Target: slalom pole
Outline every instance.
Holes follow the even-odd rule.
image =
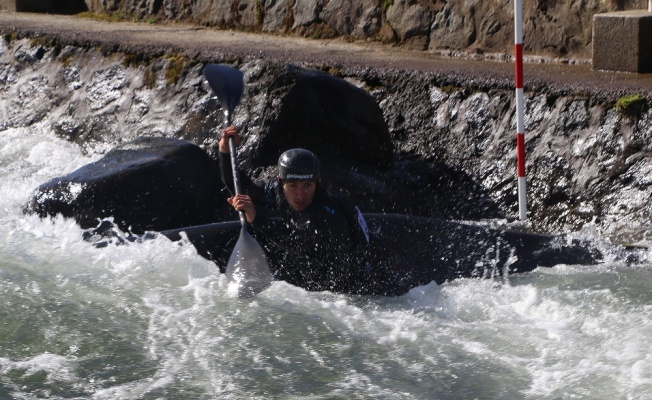
[[[517,151],[518,198],[520,220],[527,220],[527,215],[526,181],[525,162],[524,114],[523,73],[523,45],[522,22],[522,0],[514,0],[515,38],[515,75],[516,97],[517,129],[516,137]]]

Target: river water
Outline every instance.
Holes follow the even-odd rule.
[[[82,154],[78,147],[55,137],[47,128],[38,126],[0,131],[0,373],[0,399],[272,399],[498,399],[652,399],[652,266],[646,262],[628,266],[612,260],[597,266],[561,265],[499,280],[459,280],[441,285],[429,284],[398,298],[354,296],[308,292],[279,281],[250,301],[228,297],[224,279],[214,264],[198,256],[191,245],[174,243],[162,237],[140,243],[97,248],[82,240],[82,230],[72,221],[61,218],[42,220],[20,211],[36,186],[99,158]],[[607,242],[596,235],[595,242]]]

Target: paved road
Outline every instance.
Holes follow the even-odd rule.
[[[85,46],[101,46],[119,51],[144,52],[153,54],[172,53],[184,53],[203,62],[211,62],[237,59],[270,58],[307,66],[338,66],[351,69],[366,68],[400,71],[423,71],[453,78],[457,82],[473,83],[479,85],[512,86],[514,70],[512,62],[450,58],[373,43],[361,42],[350,43],[341,39],[331,40],[319,40],[218,30],[188,25],[172,24],[168,25],[124,22],[108,22],[70,16],[0,12],[0,33],[7,34],[14,32],[32,36],[48,35],[56,37],[62,44]],[[652,74],[638,74],[592,71],[588,62],[574,64],[527,62],[524,68],[526,90],[544,90],[549,93],[569,94],[574,93],[608,97],[623,93],[640,93],[652,96]]]

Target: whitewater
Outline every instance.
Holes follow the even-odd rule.
[[[0,377],[0,399],[462,399],[572,399],[652,399],[652,265],[645,261],[627,266],[617,248],[609,249],[607,239],[587,231],[607,255],[605,263],[597,265],[561,265],[498,279],[462,279],[440,285],[432,283],[396,298],[309,292],[279,281],[253,299],[237,300],[227,294],[225,279],[215,264],[199,256],[189,242],[171,242],[165,237],[98,248],[82,239],[83,230],[73,221],[59,217],[44,219],[22,213],[23,207],[38,185],[100,158],[99,154],[84,155],[78,146],[57,137],[45,123],[0,131]],[[646,261],[649,251],[640,248],[638,257]]]

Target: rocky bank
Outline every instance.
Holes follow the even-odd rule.
[[[449,54],[466,53],[484,54],[488,53],[511,54],[514,40],[513,0],[467,0],[463,1],[429,0],[235,0],[84,0],[86,8],[91,12],[107,13],[118,17],[152,22],[179,21],[202,26],[314,38],[344,37],[353,40],[370,40],[417,50]],[[647,9],[647,0],[538,0],[523,2],[523,28],[525,49],[527,53],[556,58],[586,59],[591,57],[593,14],[620,10]]]
[[[394,63],[391,54],[353,47],[325,58],[304,57],[312,51],[327,48],[310,42],[300,57],[283,50],[260,52],[244,46],[200,38],[206,32],[177,27],[152,29],[148,24],[113,25],[109,31],[97,32],[99,23],[85,31],[65,20],[65,28],[49,29],[46,24],[31,24],[1,15],[0,22],[4,38],[0,45],[1,128],[45,126],[90,152],[103,152],[138,137],[158,136],[188,139],[210,150],[222,118],[200,73],[205,62],[223,62],[239,67],[245,72],[246,90],[235,121],[248,136],[241,156],[247,160],[247,142],[252,146],[267,131],[262,116],[275,113],[278,102],[270,88],[268,72],[276,54],[281,63],[292,62],[310,69],[320,69],[348,81],[373,97],[381,109],[394,148],[391,166],[382,170],[369,170],[351,165],[343,166],[362,175],[365,183],[393,181],[403,184],[402,202],[387,203],[371,201],[353,187],[349,193],[369,212],[400,212],[454,219],[502,218],[513,221],[517,214],[514,141],[515,123],[511,67],[506,64],[423,59],[406,52]],[[535,78],[526,84],[526,134],[529,212],[528,228],[551,232],[576,230],[589,223],[600,232],[621,241],[649,241],[652,185],[652,139],[651,112],[646,106],[652,90],[646,77],[596,73],[579,66],[531,66]],[[632,108],[615,107],[618,99],[624,94],[641,94]],[[266,172],[270,162],[248,166],[248,172],[255,175]],[[183,42],[185,34],[195,35],[195,46]],[[187,53],[165,52],[163,42],[172,50],[185,47]]]

